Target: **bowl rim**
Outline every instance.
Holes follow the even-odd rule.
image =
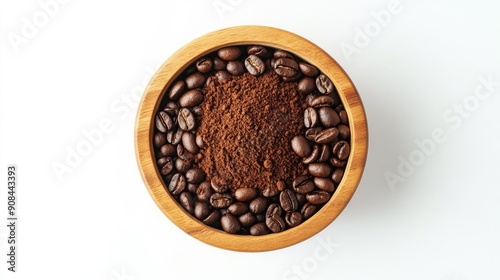
[[[366,116],[360,96],[350,78],[337,62],[321,48],[303,37],[285,30],[267,26],[243,25],[213,31],[191,41],[172,54],[159,68],[153,76],[145,90],[138,108],[134,132],[134,143],[137,162],[141,176],[149,193],[162,212],[175,224],[189,235],[207,244],[220,248],[234,251],[251,252],[269,251],[284,248],[301,242],[317,234],[334,221],[347,205],[359,185],[366,162],[368,147],[368,133]],[[328,202],[310,218],[298,226],[281,232],[258,236],[235,235],[207,226],[185,211],[175,200],[165,188],[156,166],[153,145],[154,117],[167,88],[187,67],[203,56],[225,46],[242,45],[251,45],[253,44],[266,46],[287,51],[316,66],[321,72],[329,77],[335,85],[348,116],[351,133],[351,151],[342,180]]]

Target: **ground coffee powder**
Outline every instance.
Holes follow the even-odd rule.
[[[305,170],[300,158],[295,155],[290,146],[291,139],[295,136],[303,133],[302,117],[303,113],[301,107],[303,97],[298,91],[296,84],[284,82],[274,71],[268,71],[262,75],[257,77],[248,73],[238,76],[233,76],[231,80],[220,83],[211,83],[204,88],[205,99],[202,104],[203,116],[198,132],[208,147],[200,152],[204,155],[198,166],[206,172],[208,180],[215,178],[227,183],[233,190],[240,188],[277,189],[283,186],[282,181],[291,186],[291,181]]]

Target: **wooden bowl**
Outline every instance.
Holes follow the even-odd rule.
[[[176,52],[162,65],[153,77],[146,89],[138,110],[135,129],[135,148],[139,169],[146,186],[155,203],[170,220],[189,235],[205,243],[224,249],[250,252],[275,250],[295,244],[309,238],[324,229],[341,213],[353,195],[360,181],[364,168],[367,155],[368,139],[366,118],[361,100],[351,80],[335,60],[315,44],[295,34],[275,28],[260,26],[238,26],[212,32],[192,41]],[[336,87],[348,115],[351,132],[351,151],[342,180],[331,198],[318,212],[298,226],[282,232],[259,236],[229,234],[211,227],[207,226],[183,210],[166,189],[156,167],[152,141],[154,126],[154,118],[166,89],[188,66],[203,56],[223,47],[233,45],[249,45],[252,44],[262,45],[291,52],[310,64],[314,65],[332,80]]]

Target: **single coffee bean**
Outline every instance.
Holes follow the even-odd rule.
[[[301,209],[301,213],[304,221],[305,220],[309,218],[316,212],[317,206],[311,203],[312,202],[307,202],[306,205],[305,203]]]
[[[286,189],[281,192],[279,199],[280,197],[280,204],[283,209],[287,212],[291,212],[295,211],[298,207],[298,202],[296,197],[294,193],[290,189]]]
[[[274,58],[288,58],[293,60],[294,58],[291,54],[283,50],[276,50],[273,54]]]
[[[229,213],[225,213],[227,214],[222,215],[220,220],[222,229],[227,232],[233,234],[237,232],[241,229],[241,226],[237,218],[231,214]]]
[[[206,217],[203,221],[204,224],[209,225],[209,226],[214,224],[220,220],[220,217],[221,215],[219,210],[216,209],[210,213],[207,218]]]
[[[184,174],[190,169],[192,164],[192,160],[187,159],[183,159],[178,157],[174,160],[175,169],[181,173],[185,173]]]
[[[261,191],[262,196],[269,198],[271,198],[276,196],[281,192],[277,189],[271,188],[267,188]]]
[[[205,182],[200,183],[196,191],[196,193],[198,201],[209,201],[210,198],[214,191],[213,190],[210,184],[211,183],[207,181],[203,181]]]
[[[157,164],[160,170],[160,173],[165,176],[166,175],[170,174],[173,170],[174,166],[173,163],[172,158],[168,157],[161,157],[157,162]]]
[[[191,194],[196,195],[196,191],[198,187],[198,184],[194,183],[187,183],[186,189],[191,193]]]
[[[194,210],[194,214],[196,218],[200,220],[204,220],[210,214],[210,210],[207,203],[206,202],[198,201],[195,203]]]
[[[251,235],[256,236],[264,235],[269,233],[269,230],[265,222],[262,222],[255,224],[251,227],[249,231]]]
[[[247,204],[243,202],[234,202],[236,203],[232,203],[228,208],[228,211],[232,214],[236,216],[239,216],[247,212],[248,212],[248,204]]]
[[[252,200],[249,204],[249,208],[252,213],[257,214],[261,213],[267,209],[267,204],[268,202],[266,198],[261,196],[259,196]]]
[[[323,73],[316,78],[316,85],[321,94],[329,94],[333,92],[334,88],[334,86],[330,79],[325,75]]]
[[[348,123],[348,119],[347,112],[345,110],[341,110],[338,114],[339,114],[340,120],[342,124],[346,125],[350,124]]]
[[[302,221],[302,215],[300,212],[296,212],[290,212],[286,213],[285,220],[286,224],[290,227],[294,227],[299,225]]]
[[[313,181],[316,186],[318,189],[332,193],[335,189],[335,186],[333,181],[328,178],[316,177],[315,177]]]
[[[269,229],[274,233],[283,231],[285,228],[285,223],[284,221],[279,215],[273,214],[274,215],[266,216],[266,224]]]
[[[320,107],[318,110],[318,115],[321,122],[323,126],[327,128],[336,126],[340,123],[340,119],[337,113],[337,112],[330,107]]]
[[[163,145],[162,145],[160,149],[160,154],[165,157],[171,157],[176,155],[176,149],[175,145],[167,143]]]
[[[227,61],[231,61],[235,60],[239,58],[241,54],[241,50],[239,47],[233,46],[229,46],[231,47],[224,47],[218,50],[217,53],[220,58]]]
[[[196,61],[196,67],[199,72],[203,73],[207,73],[211,71],[213,66],[213,62],[209,58],[205,57]]]
[[[315,187],[314,183],[313,182],[309,177],[305,176],[299,176],[294,179],[292,183],[292,187],[294,191],[300,194],[306,194],[312,191]]]
[[[315,127],[318,123],[318,115],[315,109],[311,107],[308,107],[304,112],[304,124],[306,128],[308,128]]]
[[[297,86],[298,90],[299,93],[304,94],[308,94],[312,92],[315,88],[315,81],[313,78],[309,77],[304,77],[299,81]]]
[[[258,56],[254,55],[249,55],[245,60],[244,64],[249,73],[255,76],[257,76],[263,74],[265,70],[265,65],[264,63]]]
[[[196,72],[186,77],[185,81],[186,85],[187,88],[190,89],[198,88],[203,86],[205,82],[205,77],[202,73],[198,72]]]
[[[173,101],[169,101],[165,106],[163,110],[163,111],[167,112],[167,114],[173,118],[175,118],[176,117],[178,113],[179,107],[177,103]],[[175,120],[174,123],[175,125]]]
[[[304,62],[301,62],[297,65],[299,65],[300,70],[304,75],[312,77],[316,77],[319,73],[318,69],[314,66]]]
[[[224,178],[216,176],[214,176],[210,181],[212,189],[216,192],[219,193],[223,193],[229,190],[229,182],[224,179]]]
[[[195,142],[198,147],[202,149],[205,149],[207,147],[205,141],[204,142],[203,137],[199,134],[197,134],[195,138]]]
[[[154,140],[153,138],[154,145],[156,148],[160,148],[161,147],[168,142],[167,141],[166,135],[165,133],[157,132],[154,135]]]
[[[304,194],[296,193],[294,194],[296,195],[299,206],[300,209],[307,201],[306,198]]]
[[[331,177],[332,181],[336,184],[339,184],[343,176],[344,172],[345,171],[341,168],[338,168],[334,170]]]
[[[301,135],[299,135],[292,138],[291,143],[292,150],[300,157],[306,157],[310,155],[312,151],[309,143],[305,137]]]
[[[227,72],[228,72],[234,76],[238,76],[242,75],[245,71],[245,67],[243,62],[238,60],[232,60],[234,61],[229,61],[226,66],[226,68]]]
[[[266,216],[269,216],[275,214],[279,216],[281,216],[282,210],[281,206],[277,203],[274,203],[268,206],[266,213]]]
[[[183,147],[182,143],[178,143],[180,144],[177,144],[177,154],[178,158],[180,158],[184,160],[191,160],[195,159],[195,155],[191,153],[190,153]]]
[[[313,204],[322,204],[326,202],[330,199],[330,195],[328,192],[320,190],[316,190],[306,195],[306,199]]]
[[[194,210],[194,201],[192,196],[189,192],[185,191],[181,193],[179,197],[179,201],[181,205],[188,213],[193,214]]]
[[[318,160],[316,161],[321,162],[327,162],[331,155],[331,151],[329,145],[325,144],[323,144],[319,150],[320,150]]]
[[[169,99],[173,100],[177,100],[184,92],[186,88],[186,85],[184,81],[183,80],[179,80],[173,84],[170,89],[168,93],[168,95]]]
[[[343,124],[339,124],[337,127],[339,131],[339,139],[345,140],[349,138],[350,136],[350,130],[348,126]]]
[[[255,215],[251,212],[247,212],[238,217],[238,219],[243,227],[248,227],[254,224],[256,220]]]
[[[193,183],[197,184],[203,182],[205,179],[205,173],[202,169],[198,168],[192,168],[187,171],[185,176],[188,183]]]
[[[282,80],[285,82],[294,82],[300,80],[302,77],[302,73],[299,71],[297,71],[294,76],[289,77],[283,76],[282,75]]]
[[[220,83],[228,81],[232,79],[232,75],[226,71],[222,70],[220,70],[215,73],[215,77],[216,76],[218,82]]]
[[[185,108],[198,106],[199,105],[203,102],[204,98],[203,94],[200,90],[196,89],[192,89],[187,91],[179,98],[179,104],[180,106]]]
[[[213,207],[218,208],[227,208],[232,202],[232,195],[227,193],[215,193],[211,195],[210,199],[210,203]]]
[[[257,46],[249,46],[247,49],[247,54],[249,55],[253,55],[257,56],[261,58],[265,58],[268,54],[268,53],[267,49],[263,46],[255,45]]]
[[[327,95],[322,95],[314,97],[315,98],[311,100],[311,106],[315,108],[324,107],[329,107],[333,106],[335,102],[334,99]]]
[[[167,142],[173,145],[176,145],[180,143],[181,142],[182,134],[185,132],[181,129],[179,129],[170,131],[166,134],[166,138]]]
[[[217,56],[213,58],[213,66],[214,70],[218,71],[219,70],[225,70],[227,62]]]
[[[183,108],[179,110],[178,119],[178,123],[180,128],[185,131],[190,131],[194,129],[196,125],[194,116],[190,110],[186,108]]]
[[[323,130],[317,134],[316,135],[315,139],[314,139],[316,143],[323,144],[329,143],[336,139],[338,135],[338,129],[334,127],[330,128],[328,128]]]
[[[199,152],[199,148],[196,143],[196,136],[194,133],[188,132],[184,132],[181,138],[181,142],[185,150],[193,154],[197,154]]]
[[[317,134],[319,134],[322,130],[322,128],[320,127],[313,127],[315,128],[310,128],[305,131],[305,137],[306,139],[311,141],[315,141]]]
[[[344,140],[340,140],[333,146],[332,151],[334,155],[336,155],[339,160],[345,160],[349,156],[350,150],[350,146],[348,142]]]
[[[330,164],[334,167],[344,167],[346,165],[346,161],[345,160],[341,160],[335,157],[331,157],[330,160]]]
[[[167,112],[163,111],[162,111],[158,113],[155,120],[156,128],[161,132],[166,133],[172,129],[174,125],[174,123],[172,119],[168,114]]]
[[[311,175],[317,177],[329,177],[332,171],[332,167],[329,165],[325,163],[313,163],[308,165],[308,170]]]
[[[254,188],[239,188],[234,191],[234,197],[239,201],[250,201],[254,199],[258,194],[258,190]]]
[[[187,182],[186,181],[185,177],[180,173],[176,173],[172,178],[168,186],[168,189],[172,195],[178,195],[182,193],[185,190]]]
[[[314,145],[313,148],[313,149],[310,155],[302,160],[302,163],[305,164],[309,164],[315,162],[319,158],[320,154],[320,149],[318,145]]]
[[[292,77],[296,74],[298,69],[298,65],[293,59],[287,58],[279,58],[275,61],[274,68],[275,72],[280,76],[283,77]]]

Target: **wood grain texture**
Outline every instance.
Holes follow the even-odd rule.
[[[360,181],[366,161],[368,145],[368,135],[366,118],[362,102],[355,87],[349,77],[333,58],[320,48],[311,42],[295,34],[279,29],[261,26],[238,26],[212,32],[192,41],[176,52],[162,65],[153,77],[146,89],[138,110],[135,128],[135,150],[140,173],[151,196],[163,213],[174,223],[188,234],[201,241],[214,246],[230,250],[250,252],[267,251],[283,248],[295,244],[311,237],[329,225],[343,210],[353,195]],[[209,227],[192,217],[183,210],[165,189],[155,165],[152,144],[152,139],[154,123],[154,115],[163,96],[164,91],[187,66],[206,54],[225,46],[257,44],[285,50],[293,53],[309,63],[316,66],[331,79],[337,89],[348,114],[351,131],[351,152],[342,181],[328,203],[312,217],[297,227],[289,229],[284,232],[262,236],[244,236],[228,234],[222,231]]]

